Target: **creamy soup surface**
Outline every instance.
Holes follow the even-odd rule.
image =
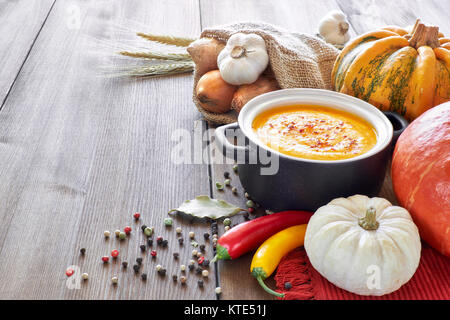
[[[352,158],[369,151],[376,143],[377,139],[376,130],[365,120],[355,115],[339,110],[321,106],[309,105],[295,105],[276,108],[260,113],[254,120],[252,125],[259,139],[267,146],[284,154],[305,159],[326,160],[338,160]]]

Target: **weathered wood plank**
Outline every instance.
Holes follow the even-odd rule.
[[[427,1],[422,1],[416,0],[411,3],[406,1],[407,8],[411,8],[411,10],[415,13],[417,17],[421,19],[425,22],[431,24],[439,26],[440,30],[448,37],[450,34],[450,21],[449,17],[450,7],[450,2],[448,1],[431,0]]]
[[[360,1],[356,0],[337,0],[342,11],[345,12],[356,32],[359,34],[373,30],[386,25],[391,25],[406,26],[414,24],[417,18],[419,18],[428,23],[438,25],[441,31],[448,35],[450,32],[450,22],[448,18],[448,13],[450,9],[450,4],[448,1],[430,0],[423,1],[417,0],[401,0],[395,1],[383,0],[379,1],[371,0]]]
[[[0,298],[87,299],[213,299],[214,268],[203,290],[197,290],[196,277],[188,273],[188,284],[185,288],[175,284],[169,279],[181,263],[187,264],[191,252],[187,232],[194,229],[199,243],[206,226],[175,220],[175,226],[182,225],[185,244],[181,250],[175,240],[174,229],[165,229],[162,223],[168,209],[176,206],[185,199],[210,192],[207,167],[203,165],[177,165],[169,158],[177,142],[170,139],[175,130],[182,129],[185,136],[189,136],[195,122],[198,132],[203,132],[203,124],[191,101],[191,76],[146,80],[106,79],[97,73],[96,66],[106,61],[91,55],[92,38],[114,40],[117,25],[127,25],[131,33],[136,27],[132,20],[142,24],[149,32],[197,36],[200,30],[199,2],[192,0],[183,2],[173,1],[57,1],[26,62],[22,65],[53,1],[9,1],[0,3],[0,38],[9,50],[0,49],[0,57],[3,64],[0,73],[0,102],[14,82],[0,114],[0,286]],[[261,20],[300,32],[316,33],[318,21],[328,10],[339,8],[335,1],[233,1],[223,2],[200,1],[202,28],[239,20]],[[340,8],[348,14],[355,31],[361,33],[385,24],[411,25],[417,16],[441,26],[442,31],[449,34],[448,1],[344,1],[338,0]],[[142,282],[130,269],[123,274],[119,261],[103,266],[99,258],[117,247],[130,264],[140,255],[139,246],[144,240],[131,216],[134,211],[142,212],[142,222],[157,228],[157,234],[169,238],[169,248],[158,250],[157,260],[153,262],[144,254],[144,270],[149,273],[148,282]],[[223,299],[271,299],[257,284],[248,271],[252,254],[238,260],[219,263]],[[245,207],[243,191],[230,165],[212,165],[212,182],[224,180],[223,171],[230,171],[233,185],[239,188],[239,196],[232,195],[229,188],[223,193],[212,190],[215,196]],[[91,278],[77,290],[67,289],[64,271],[70,265],[80,266],[80,272],[88,272]],[[113,238],[105,240],[102,234],[105,229],[112,231],[130,224],[134,230],[129,240],[119,243]],[[157,263],[169,269],[166,281],[156,275],[154,268]],[[381,195],[392,200],[393,194],[387,177]],[[67,21],[78,11],[81,19],[79,29]],[[117,273],[120,285],[111,287],[110,278]],[[180,251],[180,261],[173,263],[172,251]],[[83,259],[77,252],[82,247],[87,247],[87,254]],[[368,11],[374,16],[364,21]],[[243,219],[235,217],[233,224]]]
[[[155,33],[195,36],[201,31],[198,1],[57,1],[0,113],[0,204],[0,298],[64,299],[214,299],[214,271],[202,290],[197,289],[196,276],[189,274],[187,287],[172,282],[171,277],[181,263],[187,264],[192,252],[186,232],[193,230],[200,236],[207,226],[175,220],[175,225],[182,225],[186,245],[179,249],[174,230],[164,229],[163,222],[169,209],[199,194],[209,194],[207,165],[178,165],[171,160],[171,152],[176,143],[170,140],[172,132],[181,129],[190,134],[194,123],[199,117],[191,102],[192,77],[184,76],[142,80],[105,78],[98,71],[98,65],[107,62],[89,52],[96,38],[114,41],[116,26],[126,24],[131,20],[141,23],[147,31]],[[138,227],[131,217],[136,210],[142,213],[142,222],[156,227],[156,234],[169,238],[169,248],[159,250],[155,262],[146,253],[142,269],[149,273],[147,283],[134,275],[132,265],[136,257],[141,256],[139,246],[144,241]],[[81,271],[90,273],[90,280],[82,284],[80,290],[70,290],[66,285],[65,269],[71,265],[79,266]],[[121,271],[119,261],[103,266],[100,257],[109,254],[112,248],[118,248],[131,265],[126,273]],[[135,230],[129,239],[119,244],[114,238],[104,241],[103,230],[121,229],[127,224]],[[79,29],[67,28],[67,11],[70,6],[79,8],[80,20]],[[168,273],[165,280],[157,275],[154,269],[157,263],[167,267]],[[110,280],[116,273],[119,277],[118,287],[112,286]],[[174,263],[171,253],[180,250],[180,261]],[[80,247],[86,247],[87,253],[83,259],[79,255]]]
[[[0,1],[0,36],[0,109],[5,98],[32,46],[48,14],[52,7],[54,0],[34,0],[30,1],[24,0],[18,1]]]
[[[324,0],[326,1],[263,1],[227,1],[219,2],[201,1],[202,28],[229,23],[233,21],[263,21],[297,32],[313,34],[318,33],[318,25],[320,18],[330,10],[340,9],[335,1]],[[249,271],[252,255],[251,253],[234,261],[219,262],[220,282],[223,292],[222,299],[272,299],[269,295],[262,290]],[[233,195],[229,187],[222,192],[213,189],[214,197],[224,199],[245,209],[246,199],[238,178],[232,171],[231,165],[221,164],[214,164],[212,170],[213,187],[215,181],[224,182],[223,174],[226,170],[231,173],[232,185],[238,187],[238,195]],[[245,219],[240,215],[232,218],[233,224],[237,224]],[[273,279],[269,278],[266,282],[274,288]],[[265,212],[261,209],[256,215],[250,215],[251,219]],[[223,225],[219,230],[223,233]]]
[[[314,34],[318,33],[319,20],[328,12],[332,10],[339,10],[340,8],[335,0],[319,0],[321,1],[307,0],[302,2],[289,0],[287,1],[224,1],[220,3],[210,3],[209,1],[201,0],[200,3],[202,18],[202,28],[210,27],[240,21],[259,21],[268,23],[283,27],[291,31],[296,32]],[[353,35],[353,31],[350,27],[350,34]]]

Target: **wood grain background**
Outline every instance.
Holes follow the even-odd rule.
[[[223,172],[232,172],[230,165],[184,165],[171,162],[171,152],[176,142],[172,140],[173,132],[180,129],[207,135],[210,140],[201,142],[206,149],[213,153],[212,135],[191,102],[192,75],[142,80],[102,76],[100,66],[106,63],[120,65],[121,60],[107,59],[95,52],[101,45],[114,42],[121,35],[140,31],[196,37],[203,28],[238,21],[260,20],[299,32],[316,33],[319,19],[329,10],[340,9],[348,15],[352,36],[386,24],[409,25],[418,17],[440,26],[444,33],[450,34],[449,1],[327,0],[283,1],[231,0],[221,1],[195,0],[176,1],[36,0],[0,1],[0,226],[0,299],[215,299],[214,288],[219,284],[223,290],[222,299],[270,299],[249,274],[250,254],[234,262],[221,262],[209,269],[211,274],[202,290],[197,288],[198,277],[189,272],[187,287],[171,281],[172,273],[180,276],[179,265],[192,259],[187,233],[195,230],[198,243],[203,243],[202,234],[210,230],[208,225],[175,219],[175,227],[167,229],[162,225],[168,210],[199,194],[222,198],[240,206],[246,205],[237,177],[232,173],[232,184],[240,189],[237,197],[228,190],[217,192],[213,186],[215,181],[223,181]],[[139,246],[144,240],[131,216],[136,210],[142,213],[142,223],[156,227],[156,233],[169,239],[169,248],[159,249],[156,261],[139,251]],[[78,289],[68,289],[64,272],[71,265],[79,266],[81,272],[88,272],[91,278]],[[142,256],[144,261],[142,270],[150,275],[145,283],[130,270],[122,272],[119,262],[124,258],[132,265],[135,258]],[[128,240],[120,242],[113,237],[105,241],[103,230],[113,230],[131,225],[134,231]],[[120,260],[104,266],[99,257],[109,254],[114,247],[121,250]],[[176,226],[182,226],[186,245],[179,247],[174,231]],[[381,195],[395,201],[388,175]],[[156,263],[167,267],[168,274],[164,280],[154,270]],[[113,287],[109,279],[116,274],[120,283]],[[212,245],[207,241],[207,257],[212,258]],[[174,261],[171,252],[180,252],[180,261]],[[80,247],[88,248],[86,256],[79,256]],[[233,224],[242,221],[243,216],[233,217]]]

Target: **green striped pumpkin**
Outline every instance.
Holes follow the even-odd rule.
[[[450,100],[450,51],[447,45],[450,41],[437,31],[437,27],[429,27],[417,22],[412,32],[396,27],[388,27],[361,35],[346,45],[336,60],[332,73],[333,90],[357,97],[370,103],[380,109],[398,112],[409,120],[413,120],[428,109],[434,106]]]

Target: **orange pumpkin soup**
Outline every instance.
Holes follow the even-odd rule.
[[[376,144],[377,138],[375,129],[365,120],[355,115],[339,110],[321,106],[309,105],[295,105],[276,108],[261,113],[254,119],[252,126],[261,142],[269,147],[287,155],[306,159],[323,160],[338,160],[352,158],[363,154],[369,150]]]

